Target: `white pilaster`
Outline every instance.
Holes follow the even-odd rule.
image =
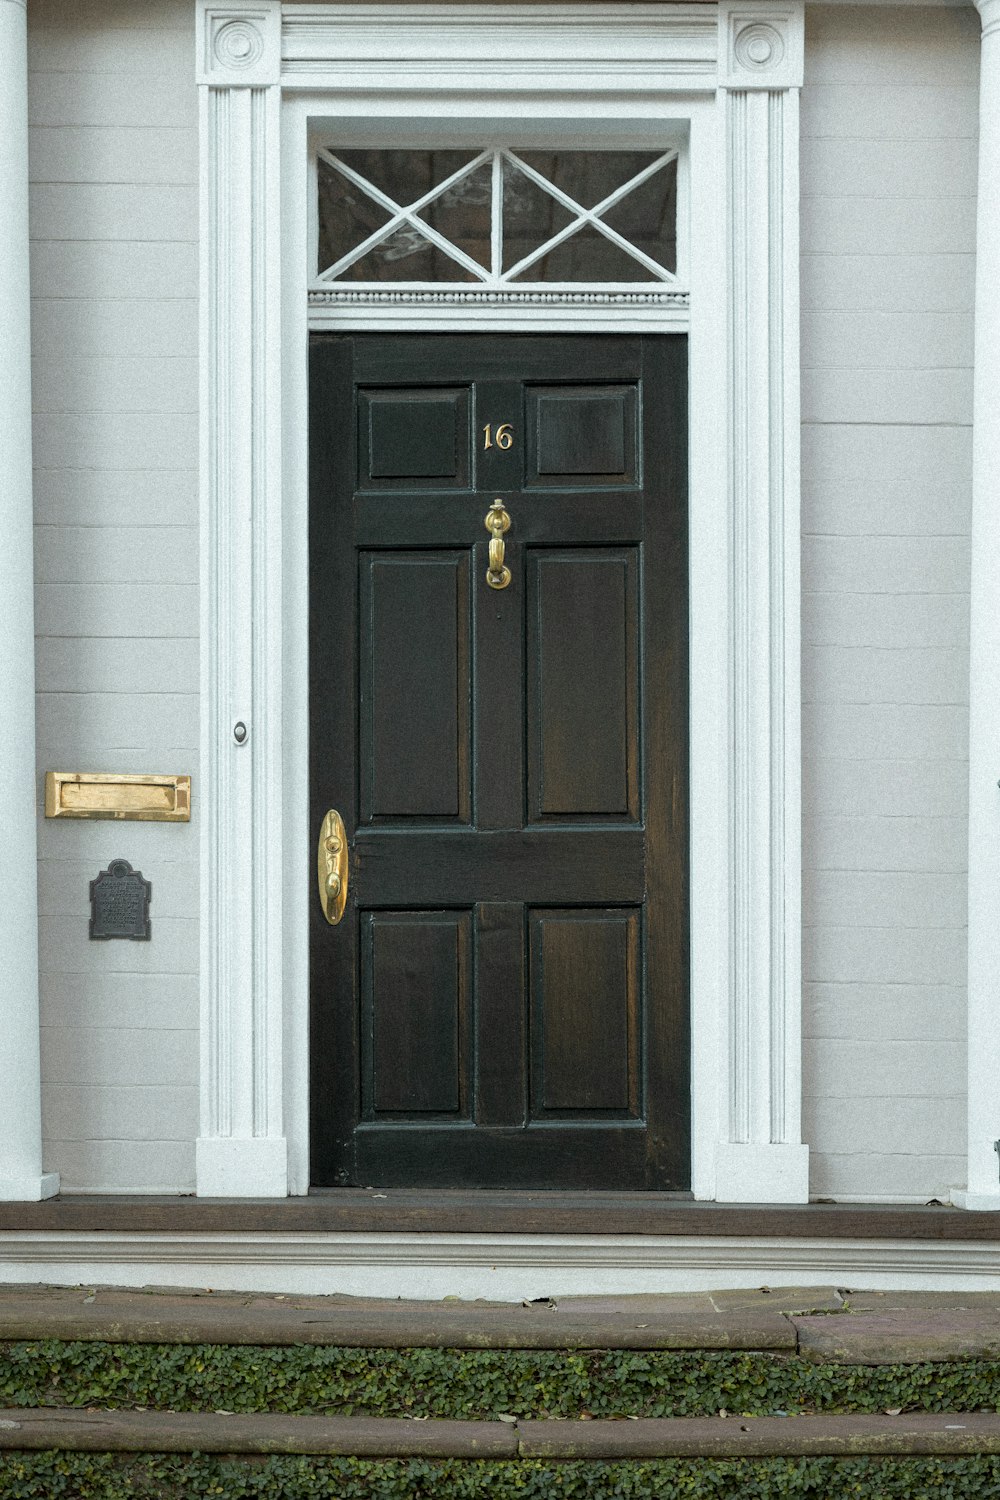
[[[952,1196],[966,1208],[1000,1208],[1000,1158],[994,1145],[1000,1138],[1000,787],[1000,569],[996,563],[1000,528],[1000,421],[996,410],[1000,383],[1000,0],[976,0],[982,19],[975,335],[970,666],[970,747],[968,917],[968,1156],[967,1189]]]
[[[725,114],[728,314],[728,472],[730,573],[730,949],[726,1055],[722,1061],[721,1137],[716,1149],[716,1198],[725,1201],[801,1202],[808,1198],[808,1149],[800,1141],[801,1096],[799,550],[798,91],[802,81],[803,6],[797,2],[760,7],[723,0],[719,15],[719,77]]]
[[[201,1134],[197,1144],[197,1189],[204,1196],[284,1196],[288,1190],[282,1084],[282,922],[280,680],[281,654],[281,557],[280,221],[280,0],[224,5],[197,0],[198,80],[201,98],[202,663]]]
[[[5,789],[1,841],[4,894],[3,952],[0,997],[0,1200],[37,1200],[58,1192],[58,1176],[42,1172],[38,969],[37,836],[35,782],[35,711],[29,251],[26,12],[24,0],[0,0],[0,379],[0,642],[0,784]]]

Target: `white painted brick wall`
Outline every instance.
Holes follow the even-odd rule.
[[[974,11],[917,7],[872,11],[843,6],[807,6],[806,81],[802,99],[804,898],[804,1130],[812,1149],[812,1191],[828,1197],[942,1198],[964,1178],[965,974],[970,433],[979,23]]]
[[[39,778],[46,769],[192,773],[196,770],[198,714],[197,395],[197,105],[194,81],[194,8],[189,0],[29,0],[35,454]],[[193,1189],[198,1083],[197,778],[191,825],[42,823],[40,837],[43,1104],[46,1168],[60,1172],[65,1191],[176,1192]],[[88,941],[88,882],[114,857],[128,858],[153,884],[151,943]]]

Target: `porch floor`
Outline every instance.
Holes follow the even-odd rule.
[[[696,1202],[686,1196],[655,1193],[413,1190],[387,1189],[339,1189],[280,1199],[210,1199],[187,1196],[61,1195],[39,1203],[0,1203],[0,1232],[223,1233],[383,1233],[710,1236],[862,1240],[961,1241],[997,1241],[1000,1236],[1000,1212],[972,1212],[941,1205],[896,1205],[833,1203],[785,1205]]]

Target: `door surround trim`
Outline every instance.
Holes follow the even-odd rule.
[[[803,0],[764,4],[521,5],[197,3],[201,162],[201,477],[202,565],[201,1126],[196,1155],[200,1196],[279,1196],[308,1190],[306,914],[308,853],[305,522],[307,143],[311,117],[424,118],[457,130],[493,100],[498,112],[539,127],[555,115],[599,122],[687,122],[690,146],[690,255],[692,1180],[695,1196],[723,1201],[805,1202],[808,1151],[801,1141],[798,174],[798,92],[802,79]],[[231,730],[240,719],[251,733],[238,745]]]

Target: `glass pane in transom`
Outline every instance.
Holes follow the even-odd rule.
[[[511,280],[533,282],[648,283],[656,278],[651,271],[591,225],[586,224]]]
[[[656,151],[518,151],[515,155],[584,208],[592,209],[616,190],[655,162],[664,153]]]
[[[412,282],[449,283],[479,281],[478,277],[433,244],[412,224],[404,224],[343,271],[338,279],[371,282]]]
[[[392,150],[354,149],[334,152],[336,156],[347,166],[371,183],[400,207],[410,206],[474,159],[478,153],[471,151],[441,150]]]
[[[412,282],[461,285],[478,282],[496,289],[507,283],[658,283],[676,275],[677,160],[674,151],[528,150],[499,147],[480,152],[424,149],[324,149],[318,156],[319,210],[318,274],[328,282]]]
[[[601,215],[601,219],[636,247],[669,271],[676,272],[677,159],[669,162]]]
[[[338,262],[342,257],[357,249],[372,234],[383,228],[393,216],[347,179],[321,156],[318,161],[318,202],[319,234],[317,270],[322,273]]]
[[[502,165],[503,241],[502,270],[506,272],[572,222],[575,217],[549,193],[507,159]]]
[[[461,177],[437,196],[420,212],[419,217],[450,242],[486,269],[491,266],[491,239],[493,163],[489,161]]]

